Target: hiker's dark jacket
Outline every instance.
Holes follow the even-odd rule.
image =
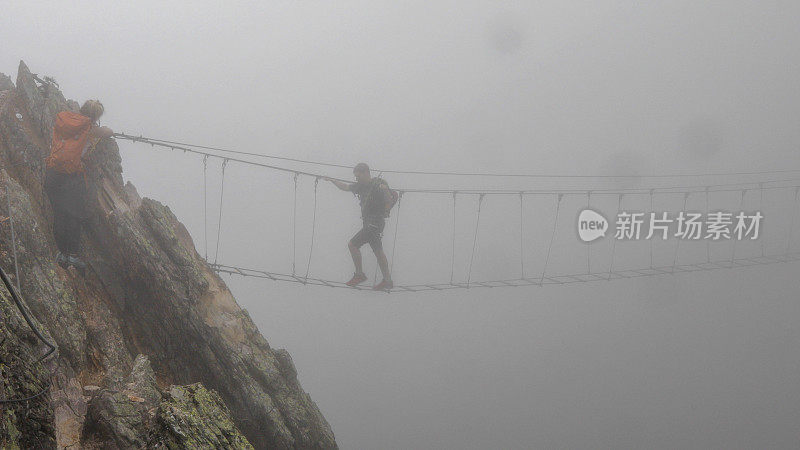
[[[384,193],[381,189],[381,185],[386,185],[385,181],[377,177],[365,182],[357,182],[350,185],[350,190],[360,199],[361,210],[363,218],[384,218],[386,215],[386,201]]]

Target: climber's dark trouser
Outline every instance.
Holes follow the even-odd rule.
[[[66,174],[48,168],[46,173],[45,190],[53,207],[54,215],[54,236],[58,248],[64,255],[77,255],[80,251],[80,238],[86,207],[86,186],[83,174]]]

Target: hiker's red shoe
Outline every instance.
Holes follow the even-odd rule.
[[[373,286],[373,290],[385,290],[387,291],[393,288],[393,282],[390,278],[389,280],[385,279],[382,282],[377,285]]]
[[[348,286],[353,287],[367,280],[366,274],[362,273],[357,273],[345,284]]]

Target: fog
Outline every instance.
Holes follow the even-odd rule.
[[[444,177],[386,173],[385,179],[396,188],[577,189],[649,187],[789,179],[794,174],[687,178],[649,178],[645,175],[785,170],[800,167],[800,63],[797,2],[558,2],[297,1],[178,5],[155,2],[116,4],[27,2],[4,5],[0,26],[0,71],[14,77],[20,58],[39,75],[53,75],[69,99],[99,98],[107,109],[101,123],[131,134],[346,165],[364,161],[379,169],[549,174],[627,174],[644,176],[619,180]],[[385,294],[223,276],[272,346],[288,349],[295,361],[301,383],[329,421],[341,448],[793,448],[800,419],[800,341],[797,262],[652,277],[558,285]],[[308,266],[314,209],[314,177],[298,178],[296,225],[293,221],[293,175],[230,162],[226,167],[221,231],[217,250],[221,160],[208,160],[207,221],[204,217],[203,159],[196,156],[119,140],[125,176],[142,194],[166,203],[191,232],[199,252],[223,263],[288,273],[294,262],[298,274],[345,282],[353,273],[346,243],[359,227],[358,201],[323,180],[318,186],[313,255]],[[587,246],[577,240],[574,221],[587,195],[566,195],[554,228],[555,195],[526,195],[521,229],[518,195],[485,197],[477,241],[473,242],[478,198],[464,193],[456,199],[454,247],[452,194],[407,194],[388,222],[384,239],[398,284],[449,282],[451,265],[456,282],[465,282],[474,243],[473,281],[513,278],[541,276],[551,230],[556,229],[547,275],[610,270],[611,238]],[[790,190],[713,193],[712,208],[764,212],[761,241],[736,243],[736,256],[780,253],[800,246]],[[733,257],[731,241],[680,243],[652,242],[655,266]],[[614,269],[649,266],[650,242],[620,242],[614,252]],[[681,193],[655,195],[655,211],[681,211],[684,199]],[[272,161],[277,165],[351,179],[348,168],[324,168]],[[617,195],[594,194],[591,205],[613,215]],[[650,211],[648,195],[629,195],[625,208]],[[705,197],[691,194],[685,209],[703,211]],[[373,278],[375,256],[364,246],[365,271]]]

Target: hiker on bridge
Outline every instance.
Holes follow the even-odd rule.
[[[78,112],[72,111],[63,111],[57,114],[54,126],[50,154],[45,160],[47,168],[44,187],[53,207],[54,217],[54,236],[58,248],[57,263],[66,269],[71,265],[81,273],[85,272],[86,264],[80,258],[80,241],[87,200],[87,187],[84,175],[84,162],[91,153],[99,140],[113,135],[113,131],[108,127],[98,126],[97,122],[104,112],[104,106],[97,100],[87,100]]]
[[[374,252],[383,277],[382,281],[373,287],[374,290],[390,290],[393,286],[387,258],[383,249],[381,240],[385,224],[385,220],[393,206],[397,201],[397,193],[391,190],[386,182],[380,178],[371,176],[369,166],[364,163],[358,163],[353,170],[356,179],[356,183],[348,183],[336,180],[325,178],[341,190],[352,192],[360,199],[363,227],[351,239],[348,244],[355,268],[355,272],[353,276],[346,284],[353,287],[367,280],[367,276],[363,273],[362,258],[360,249],[364,244],[368,243]]]

